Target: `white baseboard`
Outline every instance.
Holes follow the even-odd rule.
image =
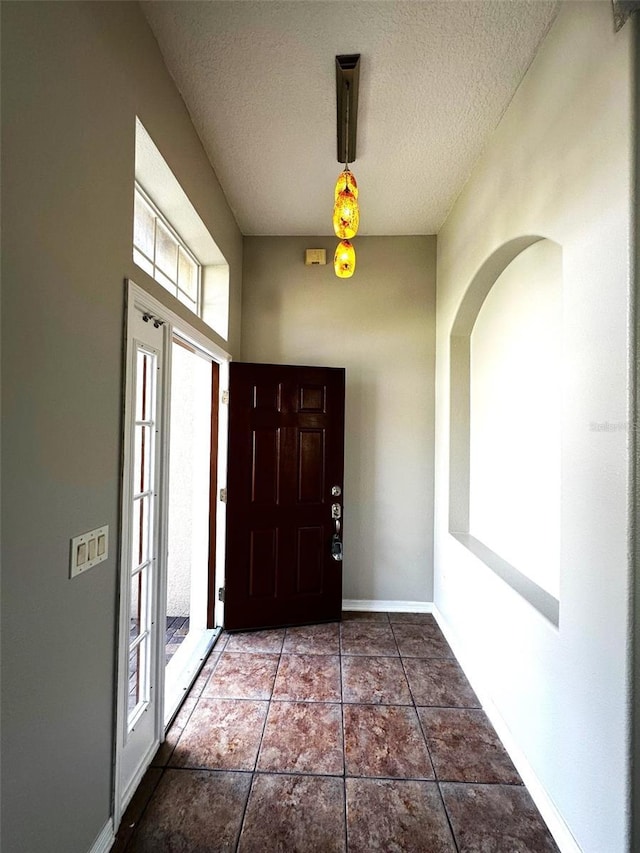
[[[114,843],[115,839],[113,824],[112,819],[109,819],[99,834],[89,852],[90,853],[108,853]]]
[[[562,853],[584,853],[550,796],[512,735],[496,706],[486,691],[480,677],[457,644],[455,635],[437,607],[433,606],[432,612],[445,637],[478,697],[483,708],[508,753],[548,828]]]
[[[433,612],[433,603],[420,601],[388,600],[362,600],[344,599],[342,602],[342,611],[395,612],[428,613]]]

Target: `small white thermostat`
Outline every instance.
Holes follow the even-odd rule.
[[[326,249],[305,249],[305,265],[326,265]]]

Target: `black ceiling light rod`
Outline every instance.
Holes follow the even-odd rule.
[[[337,106],[337,161],[344,164],[353,163],[356,159],[356,148],[357,118],[360,54],[336,56],[336,84]]]

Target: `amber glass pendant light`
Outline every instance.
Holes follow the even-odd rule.
[[[347,166],[339,175],[336,183],[334,197],[335,201],[337,201],[339,193],[344,190],[350,190],[356,199],[358,198],[358,188],[356,178]]]
[[[341,239],[352,239],[357,233],[359,225],[359,208],[356,195],[347,187],[339,191],[335,202],[333,214],[333,225],[336,236]]]
[[[334,257],[334,269],[337,276],[341,278],[349,278],[354,274],[356,263],[356,257],[354,248],[351,242],[345,239],[338,244]]]

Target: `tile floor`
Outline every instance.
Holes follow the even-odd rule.
[[[127,811],[112,853],[334,853],[549,853],[558,850],[433,617],[423,614],[378,614],[346,613],[342,623],[221,636]]]

